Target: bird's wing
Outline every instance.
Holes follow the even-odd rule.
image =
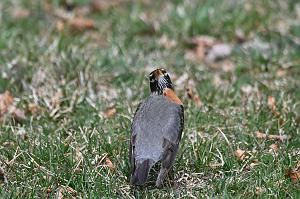
[[[132,170],[133,173],[135,166],[135,159],[134,150],[136,139],[136,135],[137,131],[135,130],[137,126],[135,118],[137,117],[138,110],[139,110],[143,103],[140,103],[138,106],[134,115],[133,121],[131,127],[131,136],[130,140],[129,155],[129,159],[131,164]]]
[[[178,146],[181,139],[183,129],[184,125],[184,110],[182,105],[175,105],[174,103],[174,105],[168,116],[169,117],[168,121],[165,125],[162,130],[164,139],[165,139],[172,144]],[[165,146],[162,147],[165,148]]]

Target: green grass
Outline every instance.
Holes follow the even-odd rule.
[[[60,187],[70,187],[76,192],[72,197],[109,198],[200,198],[209,197],[226,198],[300,198],[300,183],[292,183],[285,173],[288,168],[295,168],[300,158],[300,134],[299,130],[300,112],[300,48],[296,41],[300,36],[300,25],[295,10],[296,1],[287,1],[280,4],[273,1],[225,1],[221,4],[219,0],[203,1],[176,1],[156,2],[138,1],[134,3],[126,1],[115,7],[99,13],[90,13],[87,17],[96,20],[96,30],[74,33],[66,28],[62,33],[56,30],[56,18],[43,10],[43,4],[38,1],[16,1],[16,6],[7,0],[0,2],[2,14],[0,20],[0,93],[9,90],[16,99],[17,107],[27,110],[28,103],[36,102],[42,109],[36,116],[27,111],[25,121],[8,120],[0,126],[0,165],[4,171],[7,183],[0,182],[0,198],[54,198],[58,193]],[[185,112],[185,127],[180,150],[174,166],[174,179],[168,181],[167,185],[161,189],[155,189],[152,184],[143,188],[134,188],[129,185],[128,145],[129,141],[131,120],[138,103],[149,94],[148,73],[157,66],[166,68],[175,77],[187,73],[190,80],[194,82],[194,91],[198,93],[203,104],[200,108],[186,95],[184,85],[176,85],[177,93],[184,102]],[[236,67],[231,73],[211,68],[204,63],[198,63],[186,60],[184,56],[189,38],[199,35],[209,35],[226,42],[234,44],[234,50],[230,58]],[[271,46],[267,51],[236,42],[235,32],[238,28],[245,33],[246,43],[251,44],[256,39]],[[288,135],[292,138],[282,142],[271,140],[258,139],[252,134],[257,131],[278,135],[283,134]],[[30,9],[31,17],[15,20],[10,15],[10,10],[18,5]],[[60,90],[63,94],[57,112],[51,114],[51,99]],[[159,39],[164,35],[176,41],[176,47],[169,49],[160,44]],[[106,119],[101,114],[109,106],[115,106],[117,113],[114,117]],[[107,155],[116,168],[113,172],[102,166],[101,159]],[[234,155],[234,151],[239,148],[248,151],[247,158],[240,162]],[[280,115],[275,115],[268,106],[268,96],[273,96],[276,100],[276,110]],[[277,156],[269,152],[269,146],[274,143],[278,144],[279,148]],[[281,34],[277,26],[279,21],[286,25],[286,32]],[[86,6],[89,1],[75,0],[75,6]],[[58,0],[52,0],[54,7],[62,5]],[[222,162],[221,166],[212,169],[211,164]],[[248,94],[244,92],[246,85],[252,89]],[[283,70],[287,73],[278,77],[277,72]],[[155,172],[151,172],[150,180],[155,180]],[[218,77],[222,80],[219,85],[214,82]],[[264,191],[259,194],[255,193],[259,187]],[[258,161],[258,165],[251,167],[252,162]],[[91,34],[98,35],[96,40]],[[145,21],[142,16],[148,16]],[[25,136],[19,134],[25,131]]]

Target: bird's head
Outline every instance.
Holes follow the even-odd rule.
[[[159,95],[163,94],[163,90],[166,88],[168,88],[174,90],[173,87],[173,85],[168,73],[167,73],[165,69],[161,68],[153,71],[149,74],[150,87],[151,93],[159,94]]]

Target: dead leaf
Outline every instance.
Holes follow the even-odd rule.
[[[108,167],[111,171],[115,170],[115,167],[111,161],[107,156],[105,159],[105,161],[103,165],[104,167]]]
[[[300,179],[300,160],[299,160],[295,169],[288,169],[286,173],[286,176],[290,177],[290,178],[294,184],[295,183],[298,182]]]
[[[2,94],[0,94],[0,117],[5,113],[7,112],[9,107],[13,104],[14,99],[10,92],[8,91],[6,91]]]
[[[34,115],[40,112],[40,108],[38,104],[34,103],[29,103],[27,107],[28,111],[32,114]]]
[[[201,60],[199,61],[204,61],[206,54],[207,56],[208,50],[208,49],[212,47],[216,41],[215,40],[213,37],[212,37],[204,35],[201,36],[193,37],[190,42],[195,45],[196,45],[196,48],[192,50],[188,50],[185,55],[185,58],[192,61]]]
[[[246,151],[239,149],[237,149],[234,153],[237,158],[237,159],[242,161],[246,156]]]
[[[253,159],[249,166],[251,167],[249,168],[254,168],[256,166],[260,164],[258,160],[259,159]]]
[[[81,17],[77,17],[70,19],[69,22],[68,22],[72,30],[77,31],[83,31],[93,29],[95,28],[95,24],[93,20],[91,19],[89,19]]]
[[[64,30],[65,24],[63,20],[59,20],[57,21],[55,27],[56,25],[56,29],[58,32],[62,32]]]
[[[191,88],[189,86],[186,91],[187,91],[187,94],[189,98],[193,100],[197,107],[201,107],[202,106],[202,102],[199,96],[193,92]]]
[[[270,148],[269,152],[272,152],[276,154],[277,152],[278,154],[278,149],[279,149],[277,144],[272,144],[268,147]]]
[[[30,11],[24,8],[16,7],[12,9],[10,13],[10,14],[13,19],[22,19],[26,18],[30,16]]]
[[[276,110],[276,101],[274,97],[273,96],[269,96],[268,99],[268,105],[271,110],[274,111]]]
[[[192,61],[203,61],[209,63],[214,63],[227,57],[231,54],[232,50],[232,45],[219,41],[212,37],[204,35],[200,35],[202,36],[198,36],[191,39],[190,43],[196,45],[194,49],[186,51],[185,58]],[[226,68],[226,63],[225,66]]]
[[[287,72],[287,70],[283,69],[278,69],[276,72],[276,76],[279,77],[281,77],[286,76]]]
[[[255,194],[258,195],[262,194],[265,190],[264,188],[260,187],[256,187]]]
[[[264,133],[262,133],[258,131],[257,131],[254,133],[256,138],[262,139],[275,140],[281,141],[288,140],[290,137],[286,135],[268,135]]]
[[[46,189],[46,193],[49,194],[53,191],[52,190],[50,187]]]
[[[75,15],[78,16],[82,16],[80,17],[88,15],[91,11],[90,7],[88,6],[79,6],[81,7],[76,7],[75,10]]]
[[[121,0],[112,0],[108,1],[104,0],[92,0],[90,3],[90,9],[94,12],[102,12],[118,5],[121,3]]]
[[[116,108],[114,107],[110,107],[106,109],[103,113],[104,118],[112,118],[117,112]]]
[[[66,198],[67,195],[67,198],[71,196],[72,199],[75,198],[73,199],[77,198],[75,197],[76,195],[76,191],[72,188],[68,186],[60,186],[57,191],[56,194],[56,198],[58,199],[62,199]]]
[[[25,114],[26,113],[22,110],[18,108],[14,108],[13,113],[12,111],[12,116],[17,120],[22,120],[26,119]]]

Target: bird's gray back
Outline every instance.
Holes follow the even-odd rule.
[[[156,162],[159,161],[163,152],[163,144],[165,138],[172,143],[177,144],[180,140],[182,128],[181,125],[182,117],[181,119],[182,108],[180,105],[170,102],[165,96],[161,96],[151,95],[141,104],[135,115],[134,122],[132,128],[132,133],[135,138],[135,160],[144,159],[151,159]]]

